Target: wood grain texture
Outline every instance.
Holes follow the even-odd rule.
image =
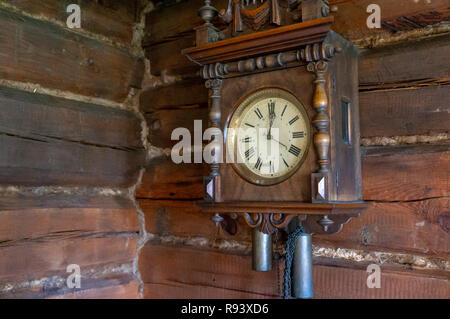
[[[47,88],[67,91],[78,94],[112,100],[118,102],[123,102],[127,96],[130,86],[140,87],[143,61],[135,58],[125,51],[79,34],[74,33],[47,22],[36,20],[0,8],[0,39],[2,43],[2,51],[0,55],[0,78],[8,80],[35,83]]]
[[[145,52],[151,63],[151,73],[155,75],[160,75],[163,70],[168,70],[173,74],[184,74],[195,73],[198,69],[198,65],[188,60],[181,52],[183,49],[195,46],[195,36],[193,32],[192,33],[188,33],[178,39],[153,45],[146,47]]]
[[[147,167],[143,177],[141,185],[137,191],[136,196],[138,198],[167,199],[198,199],[203,198],[203,178],[207,173],[207,169],[206,165],[200,164],[176,164],[172,162],[170,158],[165,158],[160,161],[153,162]]]
[[[93,208],[116,209],[129,209],[133,207],[133,204],[130,199],[122,195],[102,195],[88,188],[80,190],[79,194],[75,188],[72,192],[66,194],[54,193],[45,193],[46,187],[41,188],[36,188],[34,194],[8,193],[0,195],[0,210],[5,211],[19,211],[27,209],[58,208]],[[41,196],[45,196],[45,201],[43,201]]]
[[[135,299],[140,298],[139,293],[139,283],[133,274],[126,273],[101,273],[103,269],[89,269],[89,274],[82,274],[80,288],[68,288],[64,282],[69,273],[61,273],[60,277],[64,283],[61,287],[57,285],[53,286],[49,285],[29,287],[17,287],[7,292],[0,292],[0,298],[5,299],[40,299],[44,298],[49,299]],[[91,276],[94,272],[94,277]]]
[[[142,279],[145,284],[176,286],[175,292],[184,286],[185,298],[193,298],[206,297],[210,298],[219,297],[222,293],[222,298],[230,296],[234,292],[234,298],[243,298],[252,295],[272,298],[277,296],[275,272],[251,272],[251,258],[244,255],[228,255],[210,251],[204,251],[187,248],[177,248],[169,246],[160,246],[148,244],[140,252],[140,266]],[[151,257],[153,261],[153,267],[144,269]],[[192,286],[204,289],[203,293]],[[143,297],[150,298],[154,297],[150,294]],[[188,294],[192,287],[193,295]],[[221,290],[230,290],[230,292],[221,292]],[[154,290],[149,288],[150,293]]]
[[[384,86],[392,87],[399,86],[407,87],[409,82],[416,80],[427,81],[435,79],[444,79],[449,77],[448,70],[450,67],[450,63],[447,58],[450,47],[450,34],[414,42],[408,42],[394,46],[372,49],[361,53],[359,68],[359,76],[360,88],[369,88],[373,86],[383,87]],[[412,63],[412,61],[420,61],[420,63]]]
[[[430,257],[439,257],[446,261],[450,255],[450,237],[440,225],[439,218],[449,210],[450,204],[450,198],[439,198],[434,199],[406,202],[391,203],[379,202],[372,202],[360,217],[353,219],[343,227],[342,232],[330,236],[314,235],[314,242],[319,245],[340,248],[345,248],[375,251],[388,251],[422,255]]]
[[[249,242],[251,239],[251,231],[242,217],[238,219],[238,231],[235,235],[231,235],[222,230],[222,228],[217,228],[211,220],[212,214],[202,213],[200,207],[196,206],[196,201],[182,200],[155,200],[141,199],[138,202],[145,215],[145,223],[147,232],[161,236],[172,236],[189,238],[190,237],[200,237],[240,241],[245,241]]]
[[[445,150],[434,152],[435,147],[426,145],[418,147],[392,147],[380,148],[379,152],[374,151],[370,156],[363,157],[362,164],[363,186],[363,199],[375,201],[403,201],[420,200],[438,197],[448,197],[450,190],[450,145],[442,145]]]
[[[163,109],[168,109],[188,107],[196,107],[200,106],[203,107],[208,105],[208,91],[205,87],[204,81],[199,78],[197,78],[190,81],[186,81],[178,82],[172,85],[159,87],[155,89],[150,89],[142,92],[140,101],[141,109],[145,112],[150,112]]]
[[[45,95],[29,93],[14,89],[0,87],[0,144],[3,150],[0,154],[0,175],[2,184],[25,185],[56,185],[129,186],[134,183],[145,156],[141,138],[140,120],[132,112],[86,103],[73,101]]]
[[[411,135],[440,133],[449,131],[450,115],[450,86],[446,85],[438,86],[415,87],[398,90],[383,90],[365,91],[360,93],[361,137],[386,136]]]
[[[406,271],[392,270],[381,265],[381,287],[369,289],[367,285],[368,272],[366,270],[367,265],[357,265],[350,263],[346,268],[343,264],[339,267],[332,261],[326,265],[315,265],[314,275],[315,293],[315,298],[350,299],[358,298],[363,299],[447,299],[450,292],[450,283],[446,274],[433,275],[432,271],[429,275],[423,274],[413,271]]]
[[[43,0],[39,1],[19,0],[9,0],[8,4],[20,10],[29,14],[46,17],[48,19],[55,20],[65,25],[67,18],[70,14],[66,12],[67,6],[73,3],[77,3],[80,7],[82,15],[82,29],[92,33],[97,34],[126,45],[130,45],[133,34],[133,24],[135,20],[136,10],[136,1],[118,0],[95,1],[83,0],[78,1],[66,0]]]
[[[108,286],[88,289],[82,290],[78,290],[60,295],[50,297],[49,299],[140,299],[139,288],[139,282],[136,280],[129,282],[125,284]]]
[[[43,196],[38,194],[30,195],[8,194],[0,197],[0,253],[2,257],[0,261],[0,287],[10,286],[10,289],[0,291],[0,298],[47,298],[51,297],[68,298],[105,298],[109,296],[116,298],[136,297],[138,289],[132,293],[137,284],[130,285],[137,280],[121,265],[128,264],[130,268],[136,253],[136,235],[140,229],[134,203],[129,199],[117,196],[52,194]],[[82,273],[81,290],[69,289],[65,284],[61,285],[60,280],[64,282],[68,275],[66,268],[70,264],[79,264]]]
[[[184,49],[191,47],[195,45],[195,35],[192,29],[192,32],[187,33],[183,36],[169,41],[151,45],[144,48],[146,57],[150,58],[151,68],[151,74],[158,76],[163,72],[174,75],[175,74],[195,74],[200,69],[198,65],[188,60],[181,52]]]
[[[180,140],[171,140],[171,133],[177,128],[187,128],[191,133],[191,146],[194,142],[194,129],[195,121],[202,121],[197,125],[201,128],[201,132],[208,128],[208,108],[204,108],[194,107],[192,108],[169,110],[161,110],[147,114],[145,118],[149,126],[149,130],[148,141],[154,146],[164,148],[171,148]]]
[[[226,298],[230,296],[237,298],[275,298],[279,296],[276,271],[266,272],[256,272],[251,270],[251,257],[246,255],[224,254],[217,252],[167,246],[161,246],[148,244],[141,250],[140,259],[141,265],[151,261],[154,266],[151,270],[143,270],[142,275],[144,283],[144,298],[157,298],[175,296],[186,298]],[[447,298],[450,291],[450,284],[444,276],[431,274],[415,274],[410,271],[394,270],[382,266],[382,281],[380,289],[368,289],[366,283],[368,275],[365,268],[353,263],[336,267],[336,263],[320,264],[316,260],[314,270],[315,298]]]
[[[136,254],[136,236],[123,236],[97,237],[93,236],[84,238],[60,238],[57,240],[44,240],[19,245],[0,247],[0,253],[2,257],[0,260],[0,283],[3,284],[37,279],[52,276],[61,272],[65,272],[68,265],[73,264],[78,264],[82,269],[107,264],[113,263],[117,265],[124,264],[131,264]]]
[[[158,283],[144,283],[143,294],[145,299],[151,299],[226,299],[259,299],[268,298],[270,297],[244,291],[238,291],[214,287],[210,287],[202,285],[184,284],[186,283],[175,282],[177,283],[166,283],[162,284]]]
[[[430,2],[398,1],[380,0],[375,3],[380,6],[382,27],[381,29],[369,29],[367,26],[367,19],[371,13],[367,13],[367,7],[374,2],[370,0],[330,0],[330,5],[336,4],[338,8],[338,13],[331,13],[335,18],[333,29],[351,41],[357,41],[362,39],[379,35],[388,35],[394,32],[392,29],[386,26],[386,22],[391,25],[396,25],[398,31],[406,31],[438,23],[447,19],[448,13],[448,3],[444,0],[438,0]],[[400,25],[396,22],[406,19],[410,20],[411,22],[418,21],[420,25],[414,25],[414,23],[404,23]],[[434,20],[424,18],[428,15],[435,16]]]
[[[131,200],[126,200],[116,199],[112,197],[99,197],[97,207],[65,207],[61,205],[58,207],[51,207],[51,200],[44,197],[35,197],[34,202],[41,201],[43,204],[48,203],[50,207],[30,207],[18,209],[12,207],[9,209],[2,208],[0,211],[0,247],[37,243],[55,240],[61,240],[73,238],[82,238],[92,236],[101,236],[122,233],[137,233],[139,229],[139,224],[135,208]],[[80,202],[85,202],[89,199],[83,198],[79,198]],[[76,196],[71,197],[71,201],[77,201]],[[21,200],[17,196],[15,200]],[[4,202],[1,198],[0,202]]]
[[[94,144],[99,146],[132,151],[142,150],[140,119],[131,111],[76,101],[40,94],[30,93],[15,89],[0,87],[0,107],[1,111],[0,122],[0,134],[16,134],[31,139],[37,139],[44,137],[58,139],[87,144]]]
[[[190,1],[182,2],[175,7],[163,7],[159,10],[154,10],[147,15],[146,21],[146,25],[144,42],[144,46],[148,46],[163,42],[169,41],[173,39],[182,37],[187,33],[192,33],[195,26],[199,26],[203,23],[202,19],[198,17],[197,10],[205,4],[200,0],[192,0]],[[225,8],[229,2],[225,0],[215,1],[214,6],[218,8]],[[184,23],[180,23],[181,20]]]
[[[189,59],[201,65],[205,65],[230,61],[241,59],[252,56],[257,56],[297,49],[302,46],[322,42],[328,34],[331,29],[333,18],[328,16],[322,18],[278,27],[262,31],[229,38],[223,40],[194,47],[183,50],[182,54],[186,55]]]
[[[133,200],[119,196],[102,196],[100,190],[88,187],[127,187],[135,184],[145,156],[141,138],[141,120],[131,111],[0,87],[0,184],[41,187],[31,189],[21,188],[15,192],[3,191],[0,197],[0,298],[47,298],[51,297],[78,298],[139,298],[139,284],[132,272],[132,264],[136,254],[136,240],[139,224]],[[75,1],[59,1],[54,0],[32,1],[13,0],[0,7],[0,41],[2,45],[0,56],[0,79],[19,83],[18,86],[31,87],[35,84],[64,96],[75,94],[123,103],[131,87],[140,88],[143,72],[143,61],[130,54],[137,1],[76,1],[81,6],[82,30],[74,31],[65,27],[67,15],[66,7]],[[69,264],[79,264],[82,273],[81,290],[69,289],[65,283],[69,274],[66,270]],[[69,189],[50,188],[51,185],[75,187]]]
[[[78,185],[91,186],[112,186],[127,187],[132,185],[136,182],[140,167],[142,166],[145,154],[141,152],[133,152],[102,147],[86,145],[79,143],[44,137],[37,139],[31,139],[18,135],[0,135],[0,145],[3,150],[0,154],[0,177],[1,183],[7,184],[31,186],[48,185],[55,185],[74,186]]]

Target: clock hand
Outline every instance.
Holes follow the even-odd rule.
[[[267,139],[270,140],[272,138],[270,132],[271,134],[271,129],[273,125],[275,117],[275,115],[273,114],[269,114],[269,120],[270,124],[269,129],[267,136]]]
[[[271,129],[273,124],[273,120],[270,118],[269,117],[270,124],[267,136],[268,141],[269,140],[271,139],[271,135],[270,132],[271,134]]]
[[[270,138],[277,142],[281,145],[287,149],[287,146],[281,142],[276,139],[272,137]]]

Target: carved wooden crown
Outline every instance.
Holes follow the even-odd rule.
[[[198,12],[205,22],[205,24],[197,28],[197,46],[202,44],[214,42],[227,38],[234,37],[266,29],[319,19],[328,16],[330,12],[328,0],[229,0],[227,9],[218,10],[212,6],[210,0],[206,0],[205,5],[200,8]],[[227,27],[220,32],[212,23],[217,16]]]

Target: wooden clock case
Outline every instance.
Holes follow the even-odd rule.
[[[265,233],[271,233],[278,228],[284,228],[295,217],[302,222],[307,231],[318,233],[333,233],[339,231],[344,223],[356,216],[365,208],[361,193],[361,163],[360,159],[357,50],[346,40],[331,30],[332,16],[290,25],[211,43],[202,44],[182,51],[188,58],[201,66],[201,73],[210,91],[210,126],[224,131],[239,101],[258,89],[273,87],[284,89],[295,95],[305,107],[311,124],[311,143],[305,160],[300,168],[288,179],[278,184],[267,186],[253,184],[243,179],[229,163],[213,162],[210,166],[210,175],[204,178],[204,201],[199,204],[205,212],[214,213],[216,222],[220,220],[219,214],[231,213],[244,215],[249,226],[254,227]],[[224,144],[221,150],[227,150]]]
[[[326,82],[330,84],[326,89],[329,93],[329,109],[330,119],[330,178],[328,188],[328,201],[361,201],[361,173],[360,166],[352,163],[360,163],[359,146],[359,125],[358,101],[358,93],[353,85],[348,85],[348,81],[357,82],[357,56],[352,47],[344,47],[348,43],[335,34],[334,44],[343,47],[343,51],[350,51],[349,54],[340,54],[328,63],[328,71],[326,75]],[[314,90],[314,75],[307,70],[307,65],[303,63],[298,65],[246,75],[241,75],[223,80],[221,95],[222,114],[221,129],[225,129],[232,114],[239,101],[253,92],[257,89],[273,87],[284,89],[295,95],[305,107],[311,123],[316,113],[312,105]],[[225,163],[220,165],[221,186],[218,201],[224,202],[231,201],[292,201],[307,202],[311,201],[312,192],[311,187],[311,173],[316,171],[317,163],[317,157],[314,147],[314,143],[310,143],[310,148],[303,164],[291,177],[282,183],[271,186],[261,186],[250,183],[241,178],[230,165]],[[349,143],[344,142],[343,137],[342,103],[349,103],[351,110],[351,122],[349,135],[353,138]]]

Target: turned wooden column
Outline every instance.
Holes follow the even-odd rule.
[[[315,73],[313,103],[313,107],[317,114],[313,118],[312,122],[317,131],[314,135],[313,140],[318,159],[318,170],[311,175],[312,202],[327,202],[329,198],[329,183],[330,161],[329,155],[330,151],[330,119],[328,115],[328,99],[326,89],[326,83],[325,74],[327,70],[327,62],[321,60],[309,63],[307,67],[308,71]]]
[[[222,135],[220,126],[221,116],[220,94],[220,90],[222,85],[222,79],[211,79],[206,81],[205,85],[209,90],[209,128],[217,129],[217,135],[212,136],[212,142],[219,134]],[[222,146],[223,148],[222,141],[217,141],[221,144],[215,147],[213,151],[213,161],[210,165],[210,176],[219,176],[219,165],[221,160],[220,157],[223,153],[223,150],[217,148]]]
[[[223,134],[221,126],[221,90],[223,81],[222,77],[225,73],[223,64],[218,63],[206,65],[201,69],[202,77],[206,80],[205,85],[209,90],[209,130],[213,130],[211,133],[212,137],[208,146],[212,156],[211,161],[209,164],[209,175],[204,178],[204,200],[211,202],[221,202],[220,183],[220,164],[223,160]],[[216,214],[212,219],[217,223],[224,219]]]
[[[316,77],[314,81],[315,87],[313,99],[313,106],[316,112],[312,122],[319,132],[315,133],[313,141],[318,155],[318,160],[319,168],[318,172],[323,173],[329,172],[329,159],[330,137],[329,126],[330,128],[330,119],[328,115],[328,99],[325,87],[326,81],[324,76],[327,69],[327,63],[323,61],[320,61],[313,63],[308,64],[308,70],[315,73]]]

